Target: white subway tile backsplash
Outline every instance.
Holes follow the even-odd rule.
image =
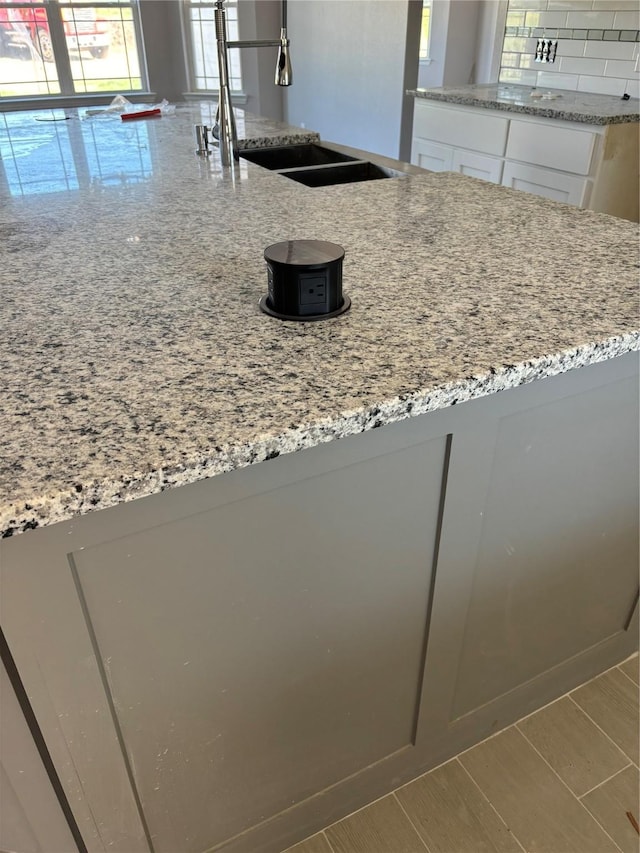
[[[640,74],[636,60],[639,48],[636,35],[640,29],[640,0],[508,0],[507,23],[511,31],[504,37],[500,81],[529,85],[609,94],[622,96],[625,89],[633,98],[638,96]],[[536,38],[544,36],[558,39],[556,63],[535,63]]]
[[[608,78],[593,76],[579,76],[578,82],[577,91],[614,95],[621,97],[624,93],[626,85],[626,80],[613,78]]]
[[[614,11],[590,11],[568,12],[566,26],[574,28],[601,29],[610,29],[613,27]]]
[[[501,59],[501,66],[511,68],[518,68],[520,65],[520,59],[523,54],[515,53],[503,53]]]
[[[538,10],[547,8],[547,0],[512,0],[509,4],[509,10],[517,11],[520,10]]]
[[[613,27],[617,29],[627,29],[631,30],[640,28],[640,14],[636,11],[617,11],[615,14]]]
[[[633,98],[640,98],[640,80],[636,78],[637,79],[628,79],[625,91]]]
[[[541,88],[548,88],[572,90],[576,90],[579,78],[577,75],[572,75],[542,71],[537,74],[537,86]]]
[[[593,0],[593,10],[605,10],[613,8],[616,10],[640,11],[640,0]]]
[[[560,70],[564,73],[568,73],[594,75],[603,75],[605,71],[605,59],[582,58],[562,57],[560,61]]]
[[[627,42],[619,42],[615,43],[607,42],[588,41],[583,43],[584,47],[584,57],[624,60],[632,60],[635,55],[636,47],[635,43]]]
[[[591,1],[579,0],[548,0],[548,9],[550,10],[581,11],[586,9],[591,11]]]
[[[519,11],[515,12],[511,11],[507,13],[506,24],[507,27],[514,26],[525,26],[525,11]]]
[[[633,61],[607,60],[604,75],[607,77],[616,77],[633,78],[635,71],[635,62]]]
[[[534,71],[519,69],[502,69],[500,73],[499,80],[501,82],[518,84],[528,86],[536,86],[537,82],[537,73]]]
[[[582,57],[585,53],[585,44],[589,44],[584,40],[564,39],[559,39],[557,47],[557,57],[569,56],[572,57]]]
[[[526,19],[526,25],[530,26],[548,28],[562,28],[566,26],[567,13],[560,11],[542,11],[538,12],[527,12]]]
[[[503,47],[503,52],[514,53],[523,53],[527,52],[527,38],[511,37],[507,36],[504,40]]]

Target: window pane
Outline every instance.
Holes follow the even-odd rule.
[[[20,8],[7,2],[0,0],[0,97],[20,97],[39,96],[60,93],[56,67],[53,61],[47,14],[44,4],[34,4],[29,8]]]
[[[192,76],[195,90],[209,90],[218,91],[219,81],[217,61],[217,47],[215,34],[214,13],[212,5],[205,5],[194,2],[188,2],[188,17],[193,61]],[[230,86],[233,91],[242,91],[240,51],[235,49],[229,51],[228,57]],[[238,27],[237,4],[226,3],[225,7],[227,24],[227,39],[238,40]]]
[[[143,86],[137,47],[133,11],[130,4],[105,6],[71,3],[66,1],[61,3],[63,21],[75,92],[132,91],[141,90]]]
[[[115,2],[102,5],[62,0],[58,3],[31,3],[20,8],[17,2],[0,1],[0,96],[18,96],[23,97],[62,94],[141,91],[144,87],[136,38],[135,2]],[[69,56],[72,81],[61,91],[56,65],[56,54],[66,50]],[[59,14],[61,18],[65,39],[61,45],[52,43],[49,21]]]
[[[421,25],[421,35],[419,53],[420,60],[427,59],[429,55],[430,39],[431,17],[431,0],[423,0],[422,18]]]

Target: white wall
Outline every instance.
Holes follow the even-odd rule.
[[[243,88],[248,100],[243,106],[247,111],[257,115],[279,120],[283,118],[283,89],[274,85],[274,79],[277,54],[277,48],[248,48],[241,51],[241,63],[243,79]],[[281,0],[239,0],[238,5],[239,37],[244,40],[267,39],[271,40],[279,37],[281,22]],[[214,43],[212,47],[214,57],[216,48]]]
[[[497,81],[507,0],[432,0],[430,54],[429,61],[420,64],[418,85],[423,88],[439,87],[445,85],[463,85],[468,83]]]
[[[404,92],[408,10],[409,0],[288,0],[288,20],[294,83],[285,93],[285,119],[290,123],[319,131],[322,138],[397,158],[399,154]]]

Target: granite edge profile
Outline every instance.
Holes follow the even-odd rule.
[[[605,361],[632,352],[640,352],[640,332],[633,332],[514,365],[504,365],[478,376],[471,376],[433,389],[418,391],[310,424],[304,424],[278,435],[258,437],[254,442],[221,448],[213,455],[198,456],[182,465],[144,472],[132,472],[130,476],[116,480],[105,479],[87,484],[78,484],[68,491],[40,498],[31,504],[11,505],[0,513],[0,538],[8,538],[26,531],[66,521],[88,513],[156,494],[267,460],[431,412],[521,386],[537,380],[560,375],[574,369]]]
[[[277,147],[301,144],[318,143],[320,140],[320,133],[313,131],[307,131],[309,132],[292,134],[282,133],[276,136],[257,136],[239,140],[238,145],[239,150],[249,150],[258,148]]]
[[[602,126],[613,124],[630,123],[640,121],[640,112],[631,114],[608,116],[562,110],[560,106],[544,106],[536,104],[529,105],[478,98],[470,95],[451,94],[426,90],[407,90],[406,94],[419,99],[452,103],[504,112],[524,114],[545,118]]]

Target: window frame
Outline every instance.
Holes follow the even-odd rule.
[[[57,0],[37,0],[33,3],[16,0],[9,0],[6,4],[7,8],[39,6],[45,9],[54,56],[60,94],[38,95],[0,96],[0,111],[81,106],[88,103],[98,105],[109,104],[117,94],[123,94],[133,102],[147,101],[150,95],[148,74],[142,27],[142,19],[139,6],[140,0],[107,0],[88,2],[88,0],[71,0],[64,2]],[[130,7],[132,11],[136,45],[139,63],[141,84],[141,89],[86,92],[76,92],[64,27],[62,9],[118,7]]]
[[[196,7],[212,8],[212,0],[181,0],[181,7],[183,30],[183,41],[187,80],[189,90],[185,94],[186,99],[205,99],[211,95],[218,96],[219,88],[197,88],[196,80],[195,57],[190,9]],[[239,104],[246,103],[247,97],[244,87],[245,79],[245,73],[242,61],[242,51],[238,48],[238,53],[240,85],[240,89],[231,89],[231,95],[233,102]],[[239,0],[227,0],[226,8],[234,7],[237,11],[238,39],[240,39],[240,13]],[[211,49],[216,52],[215,42]]]

